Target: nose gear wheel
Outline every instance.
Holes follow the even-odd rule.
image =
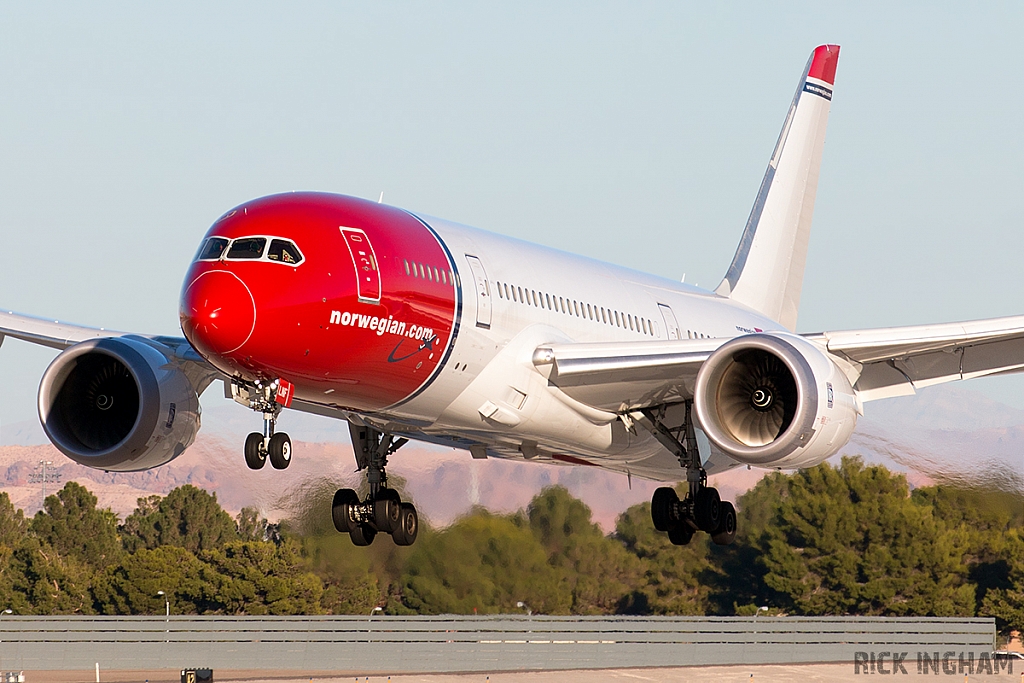
[[[291,460],[291,444],[289,436],[285,433],[279,432],[274,434],[269,440],[267,448],[269,458],[273,467],[279,470],[287,468]]]
[[[263,468],[268,458],[273,468],[283,470],[290,465],[292,458],[292,443],[287,433],[275,431],[277,419],[283,408],[277,401],[278,379],[268,383],[257,381],[251,387],[236,380],[230,384],[232,399],[263,415],[264,423],[263,433],[253,432],[246,437],[244,448],[244,455],[247,466],[251,469],[257,470]]]
[[[249,434],[246,439],[244,449],[244,454],[246,463],[249,468],[255,470],[263,468],[267,459],[267,455],[262,434],[254,432]]]

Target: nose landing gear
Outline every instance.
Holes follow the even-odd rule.
[[[651,512],[653,524],[658,531],[667,532],[671,542],[676,545],[687,545],[698,530],[711,534],[712,542],[719,545],[729,545],[735,540],[737,525],[735,507],[731,502],[721,501],[719,493],[715,488],[707,486],[707,476],[700,460],[692,417],[692,401],[686,401],[685,406],[685,416],[682,425],[674,429],[668,427],[664,424],[665,408],[643,410],[637,422],[650,431],[654,437],[678,457],[681,465],[686,469],[689,491],[684,499],[680,500],[675,490],[669,487],[659,487],[653,495]]]
[[[273,468],[280,470],[287,468],[291,461],[292,449],[290,438],[285,432],[275,432],[276,421],[283,407],[277,401],[278,380],[268,383],[258,382],[251,388],[232,381],[231,388],[232,397],[238,402],[264,415],[264,433],[254,432],[249,434],[245,440],[244,453],[246,464],[251,469],[261,469],[269,458]]]
[[[370,493],[362,502],[353,489],[340,489],[335,493],[332,505],[332,516],[335,527],[340,533],[348,533],[354,545],[361,546],[370,545],[378,533],[390,534],[396,545],[404,546],[411,545],[418,535],[418,515],[413,504],[402,502],[397,491],[387,487],[386,467],[387,458],[407,442],[406,438],[398,438],[368,426],[358,426],[350,423],[350,430],[358,469],[366,469]]]

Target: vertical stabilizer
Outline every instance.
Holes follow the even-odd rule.
[[[726,275],[716,292],[748,306],[772,318],[792,331],[796,326],[814,203],[840,46],[823,44],[814,50],[802,76],[735,255]]]

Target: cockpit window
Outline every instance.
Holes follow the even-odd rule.
[[[214,261],[222,259],[235,260],[263,260],[295,266],[302,262],[304,258],[295,243],[289,240],[270,236],[254,236],[232,239],[217,237],[209,237],[200,245],[195,261]],[[267,242],[271,243],[268,250]]]
[[[292,264],[298,264],[303,258],[294,244],[289,241],[278,239],[273,239],[270,244],[268,255],[269,260]]]
[[[227,239],[215,237],[207,240],[201,247],[196,260],[216,260],[220,258],[228,243]]]
[[[239,259],[258,259],[262,257],[267,242],[266,238],[258,237],[248,238],[237,239],[232,242],[227,254],[226,258],[230,260]]]

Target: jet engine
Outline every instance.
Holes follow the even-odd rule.
[[[67,348],[49,366],[43,376],[38,393],[38,411],[44,431],[54,445],[75,462],[98,469],[123,472],[149,469],[169,462],[193,443],[200,425],[200,408],[197,392],[183,371],[165,355],[158,344],[140,338],[118,337],[86,341]]]
[[[797,468],[816,464],[836,453],[849,439],[856,424],[858,403],[848,378],[824,350],[799,336],[785,333],[762,333],[742,336],[723,344],[703,364],[696,378],[694,403],[698,419],[710,441],[735,460],[759,466]]]

